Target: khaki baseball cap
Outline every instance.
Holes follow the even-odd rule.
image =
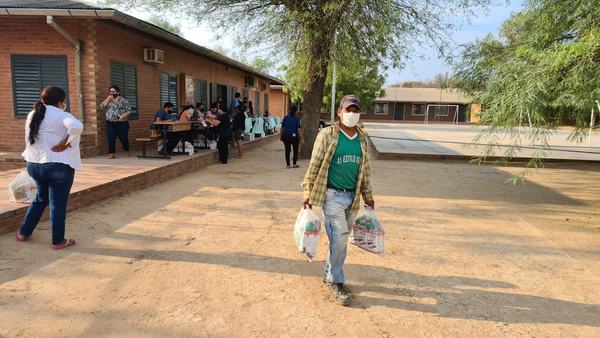
[[[357,106],[358,109],[360,109],[360,100],[354,95],[346,95],[341,99],[339,107],[341,109],[345,109],[353,105]]]

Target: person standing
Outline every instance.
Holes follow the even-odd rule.
[[[52,250],[59,250],[76,244],[74,239],[65,239],[65,224],[68,199],[74,178],[75,170],[80,169],[81,163],[79,143],[83,128],[83,124],[69,113],[64,111],[66,107],[66,94],[64,90],[55,86],[49,86],[43,90],[39,101],[35,103],[33,111],[28,114],[25,126],[25,134],[26,148],[22,155],[27,163],[27,171],[35,182],[37,190],[35,198],[29,206],[23,222],[16,236],[16,240],[20,242],[27,241],[32,234],[39,222],[47,205],[50,204],[50,220],[52,231]]]
[[[101,111],[106,111],[106,122],[108,146],[109,158],[114,160],[116,149],[116,138],[118,137],[124,149],[127,153],[127,156],[130,156],[128,135],[129,125],[128,118],[131,112],[131,108],[129,102],[124,97],[120,95],[120,88],[114,85],[109,88],[109,94],[105,100],[99,104]]]
[[[282,122],[281,133],[281,140],[283,141],[285,148],[286,169],[290,169],[290,153],[293,147],[293,168],[298,168],[297,162],[298,158],[298,152],[299,144],[304,144],[304,140],[300,120],[297,114],[297,106],[292,106],[288,114],[284,118]]]
[[[236,92],[230,104],[229,111],[229,116],[232,121],[238,113],[238,108],[241,104],[241,94],[238,92]]]
[[[243,153],[241,137],[245,130],[245,126],[246,116],[244,112],[244,106],[240,104],[237,108],[237,113],[234,118],[232,123],[233,125],[232,130],[233,128],[233,141],[234,145],[238,148],[238,154],[241,159]]]
[[[230,120],[228,114],[220,109],[219,105],[215,104],[210,109],[216,109],[217,118],[209,118],[208,121],[212,126],[217,128],[218,135],[217,138],[217,146],[219,153],[219,162],[222,164],[227,164],[228,160],[228,154],[229,142],[231,141],[232,137],[231,121]]]
[[[360,195],[369,207],[374,209],[374,203],[370,179],[370,165],[366,130],[357,124],[360,118],[360,101],[355,95],[346,95],[341,100],[338,112],[339,121],[332,125],[320,131],[316,139],[308,168],[302,184],[304,200],[303,207],[312,209],[312,205],[322,206],[324,223],[329,241],[329,249],[324,268],[325,275],[324,282],[328,284],[332,295],[336,302],[343,305],[348,305],[350,301],[350,293],[344,284],[345,280],[343,268],[347,251],[348,238],[353,220],[360,208]]]

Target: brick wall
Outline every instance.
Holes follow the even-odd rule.
[[[160,85],[159,76],[161,71],[177,74],[178,78],[178,104],[184,104],[185,97],[181,87],[184,79],[181,75],[186,74],[198,79],[207,80],[210,92],[210,82],[236,87],[241,94],[244,83],[244,72],[240,70],[189,51],[169,42],[159,40],[147,34],[111,21],[97,21],[97,44],[107,48],[98,48],[96,62],[97,77],[96,75],[98,105],[108,94],[108,89],[110,85],[110,60],[136,65],[138,84],[138,100],[139,120],[130,120],[130,142],[138,137],[147,137],[154,115],[160,108]],[[164,51],[164,64],[149,64],[143,62],[143,48],[156,48]],[[102,121],[98,126],[98,136],[101,153],[106,153],[106,135],[103,112],[98,112],[98,121]],[[265,111],[263,107],[264,93],[260,88],[249,88],[249,99],[253,102],[256,89],[261,93],[261,112]],[[141,144],[133,142],[131,146],[135,149],[141,148]],[[260,78],[256,80],[267,82]],[[121,149],[119,144],[116,149]]]
[[[0,44],[2,48],[0,55],[0,100],[6,103],[0,109],[0,123],[4,127],[0,139],[0,149],[7,151],[20,151],[25,148],[24,130],[25,118],[15,118],[14,112],[11,65],[11,55],[15,54],[36,55],[63,55],[67,57],[69,88],[70,110],[75,116],[79,116],[75,80],[75,58],[74,47],[63,37],[52,28],[46,24],[46,17],[3,17],[0,21]],[[56,22],[75,37],[84,42],[84,51],[94,47],[93,35],[94,35],[93,20],[77,20],[65,18],[55,18]],[[86,153],[95,147],[95,115],[92,108],[95,101],[95,96],[84,89],[84,107],[86,120],[82,142],[82,150]],[[84,52],[82,62],[82,79],[84,88],[93,88],[94,82],[93,74],[86,72],[86,66],[93,63],[92,54]]]
[[[288,95],[284,93],[281,89],[271,89],[269,97],[269,112],[272,117],[278,116],[282,119],[287,113],[289,109],[288,104]]]
[[[55,17],[55,21],[71,34],[84,43],[82,59],[82,72],[85,126],[81,144],[83,156],[91,156],[107,152],[105,122],[104,113],[97,110],[100,102],[107,96],[110,84],[110,60],[136,65],[137,72],[139,120],[131,120],[130,141],[134,149],[138,149],[142,146],[132,141],[137,137],[146,137],[155,112],[160,109],[159,76],[161,70],[180,75],[184,73],[211,82],[237,87],[238,91],[242,91],[245,72],[220,62],[214,61],[173,44],[137,30],[109,20],[83,19]],[[0,21],[0,40],[3,50],[0,55],[0,99],[4,102],[11,102],[0,108],[0,123],[5,127],[0,137],[0,150],[18,152],[24,149],[24,127],[25,119],[14,117],[14,108],[10,58],[12,54],[61,55],[68,57],[70,110],[75,116],[79,116],[76,91],[74,48],[67,40],[46,24],[44,15],[38,17],[3,17]],[[157,48],[165,51],[165,63],[161,65],[143,63],[143,48]],[[254,101],[255,91],[261,92],[261,112],[264,112],[264,91],[260,88],[249,88],[250,101]],[[184,103],[184,96],[180,87],[178,105]],[[265,79],[256,78],[260,82],[269,82]],[[183,80],[180,76],[180,86]]]

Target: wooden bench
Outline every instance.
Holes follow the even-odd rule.
[[[148,156],[146,152],[146,146],[149,142],[161,140],[163,138],[159,137],[146,137],[144,138],[136,138],[135,141],[139,142],[143,142],[142,147],[142,155],[139,155],[138,158],[155,158],[170,159],[170,156]]]

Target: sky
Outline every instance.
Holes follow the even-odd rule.
[[[460,27],[451,35],[453,41],[449,48],[455,48],[461,44],[474,41],[478,38],[484,38],[489,32],[497,36],[501,25],[512,13],[520,10],[525,0],[499,0],[495,0],[502,3],[485,10],[479,10],[471,18],[470,22],[464,22],[462,18],[458,16],[451,21]],[[437,52],[430,46],[422,46],[419,54],[428,56],[424,58],[416,57],[407,61],[404,69],[389,69],[386,74],[386,85],[392,84],[404,81],[425,80],[431,79],[438,73],[451,73],[452,67],[436,56]],[[235,50],[235,42],[232,36],[219,37],[205,24],[198,24],[194,22],[176,21],[181,27],[183,37],[199,45],[212,49],[218,49]],[[153,13],[119,9],[126,13],[147,21]],[[261,55],[259,51],[254,51],[247,59],[259,56],[269,56]]]

